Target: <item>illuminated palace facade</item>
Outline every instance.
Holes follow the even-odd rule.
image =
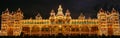
[[[37,16],[36,14],[35,19],[29,18],[31,19],[23,19],[24,16],[22,10],[21,12],[20,8],[15,12],[10,13],[8,9],[7,9],[4,11],[2,13],[1,18],[2,16],[1,21],[1,25],[0,36],[20,36],[21,34],[26,35],[39,35],[37,36],[46,35],[57,35],[61,34],[66,35],[80,35],[84,34],[91,35],[95,34],[96,35],[107,35],[105,36],[112,35],[120,35],[120,31],[119,18],[119,12],[117,11],[113,8],[111,11],[112,12],[105,11],[102,9],[99,10],[97,14],[97,18],[91,19],[90,17],[87,19],[85,19],[85,16],[81,13],[79,17],[77,18],[79,19],[72,19],[72,17],[70,15],[70,11],[68,10],[66,10],[65,15],[63,14],[61,5],[59,5],[58,11],[56,15],[54,11],[55,10],[51,10],[49,19],[42,19],[42,18],[39,13]]]

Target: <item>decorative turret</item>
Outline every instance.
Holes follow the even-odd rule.
[[[98,13],[97,16],[98,19],[102,19],[104,15],[105,18],[107,14],[106,11],[105,11],[101,8]]]
[[[9,15],[9,12],[8,7],[4,12],[4,13]]]
[[[42,19],[41,15],[38,13],[36,17],[34,18],[38,20]]]
[[[4,11],[9,12],[8,8]]]
[[[22,12],[20,8],[18,8],[16,12],[19,13],[23,14],[22,13]]]
[[[108,11],[105,12],[107,13],[105,14],[110,15],[110,12]]]
[[[85,17],[82,12],[78,18],[79,19],[85,19]]]
[[[52,23],[54,23],[55,19],[55,12],[52,8],[49,19],[51,22]]]
[[[2,20],[9,20],[10,16],[8,8],[3,12],[2,13]]]
[[[66,16],[70,16],[70,12],[67,8],[65,15]]]
[[[114,13],[118,12],[113,8],[111,12]]]
[[[9,20],[9,16],[10,17],[8,8],[3,12],[2,13],[1,18],[1,22],[3,22]]]
[[[57,16],[64,16],[64,15],[62,11],[63,10],[61,5],[59,5]]]
[[[70,12],[67,8],[65,15],[66,23],[69,23],[71,19]]]
[[[13,15],[14,14],[13,10],[11,14]]]
[[[70,12],[67,8],[65,15],[66,19],[71,19]]]
[[[50,15],[51,16],[55,16],[55,12],[52,8]]]
[[[20,8],[19,7],[15,14],[16,20],[20,20],[24,18],[22,17],[24,17],[22,12]]]
[[[104,9],[103,11],[102,7],[99,11],[99,13],[104,13]]]
[[[55,13],[53,9],[52,8],[49,19],[54,19],[55,17]]]
[[[17,11],[21,11],[21,9],[19,7]]]

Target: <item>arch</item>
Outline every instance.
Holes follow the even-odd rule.
[[[91,29],[92,32],[97,31],[99,30],[98,26],[92,26]]]
[[[81,29],[82,32],[89,32],[89,27],[87,26],[82,26]]]
[[[32,27],[32,32],[39,32],[40,28],[40,27],[35,25],[35,26]]]

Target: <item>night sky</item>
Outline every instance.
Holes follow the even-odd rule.
[[[97,13],[100,8],[104,8],[102,9],[110,11],[112,8],[118,9],[116,10],[120,11],[120,0],[0,0],[0,16],[2,12],[3,11],[7,8],[9,8],[10,12],[12,11],[16,11],[18,9],[16,8],[21,8],[21,9],[24,13],[24,19],[27,19],[31,17],[34,19],[34,17],[38,14],[36,13],[40,13],[43,18],[44,19],[48,19],[49,18],[51,9],[54,9],[57,14],[57,9],[60,4],[61,4],[63,8],[63,12],[65,13],[65,10],[68,9],[70,10],[71,14],[72,17],[75,18],[79,18],[77,17],[81,14],[79,13],[83,13],[86,17],[98,18],[96,17],[97,15]]]

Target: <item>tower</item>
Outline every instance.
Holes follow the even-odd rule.
[[[65,23],[65,18],[63,12],[62,6],[60,4],[58,10],[55,20],[56,18],[55,22],[58,24],[62,24]]]
[[[13,17],[15,18],[13,18],[14,20],[13,24],[14,23],[13,29],[14,27],[13,33],[14,31],[13,35],[17,36],[21,34],[22,29],[22,25],[21,20],[22,20],[24,16],[23,17],[23,13],[19,7],[18,10],[14,13]]]
[[[109,11],[106,11],[107,17],[106,16],[107,22],[106,21],[107,25],[107,28],[108,30],[107,29],[108,35],[113,35],[113,31],[112,24],[112,20],[111,15]]]
[[[53,24],[55,20],[55,12],[52,8],[49,19],[51,22]]]
[[[63,10],[61,5],[59,5],[57,16],[64,16],[63,11],[61,10]]]
[[[67,8],[65,15],[66,20],[65,18],[67,24],[68,23],[69,23],[71,19],[70,12]]]
[[[9,23],[10,19],[9,21],[10,17],[10,14],[8,8],[3,12],[2,13],[1,18],[2,16],[1,21],[1,26],[2,24],[1,29],[1,31],[5,33],[2,34],[6,36],[7,35],[7,31],[9,30],[7,30],[9,26],[8,25],[10,22]]]
[[[100,24],[98,28],[100,29],[99,32],[100,30],[100,35],[108,35],[107,32],[108,34],[107,29],[108,31],[107,26],[107,15],[103,9],[101,8],[98,13],[97,15],[99,24]]]
[[[35,18],[35,19],[40,20],[42,19],[41,15],[38,13],[36,17]]]
[[[112,10],[109,18],[111,22],[109,24],[111,25],[113,33],[113,35],[118,35],[119,33],[120,26],[119,25],[119,15],[118,11],[117,11],[113,8]]]
[[[77,18],[79,19],[83,19],[81,20],[85,19],[85,17],[82,12],[79,17]]]

